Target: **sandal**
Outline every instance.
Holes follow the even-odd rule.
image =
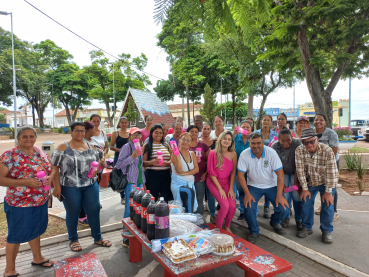
[[[47,266],[44,264],[50,263],[50,262],[49,258],[48,260],[46,260],[40,263],[37,263],[31,262],[32,267],[33,266],[40,266],[50,268],[48,267],[53,267],[53,263],[50,264],[52,265]]]
[[[16,275],[11,275],[5,276],[5,274],[2,275],[5,277],[18,277],[19,275],[19,273],[14,274]]]
[[[76,252],[82,251],[82,248],[78,241],[76,243],[72,245],[72,242],[69,246],[71,250],[71,251]],[[81,248],[78,250],[76,250],[76,248]]]
[[[103,239],[98,242],[102,242],[100,243],[96,242],[93,244],[96,244],[103,247],[110,247],[112,246],[111,242],[108,240]],[[110,242],[110,245],[107,244],[109,244]]]

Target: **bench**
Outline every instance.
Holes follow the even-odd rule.
[[[222,229],[221,232],[230,235],[234,238],[235,242],[236,251],[234,255],[236,257],[230,256],[229,260],[210,254],[200,256],[199,259],[182,263],[183,264],[176,265],[170,262],[162,251],[152,254],[164,268],[164,276],[192,276],[196,274],[210,270],[223,265],[235,262],[239,267],[245,271],[245,276],[274,276],[292,269],[292,264],[252,244],[241,238]],[[149,251],[151,252],[151,244],[144,233],[134,225],[130,218],[122,219],[123,224],[132,234],[132,236],[127,236],[122,233],[122,236],[130,240],[129,255],[130,262],[136,263],[142,260],[142,245]],[[202,229],[212,229],[216,228],[214,224],[205,224],[200,226]]]

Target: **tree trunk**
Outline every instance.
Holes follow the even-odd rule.
[[[189,87],[190,86],[186,85],[186,89],[187,105],[187,110],[188,122],[188,126],[190,126],[190,112],[189,97]]]
[[[233,120],[233,125],[236,125],[237,121],[236,112],[236,102],[235,97],[235,93],[234,91],[230,94],[232,94],[232,100],[233,116],[232,114]]]
[[[107,100],[105,103],[106,106],[108,119],[110,127],[113,126],[112,118],[110,116],[110,110],[109,103]]]
[[[62,104],[64,105],[66,112],[66,114],[69,126],[71,126],[72,122],[73,124],[71,117],[70,111],[68,105],[69,104],[64,104],[66,105]]]
[[[192,108],[193,114],[193,119],[194,121],[195,113],[195,102],[193,101],[192,100],[193,104],[193,110]]]
[[[326,95],[320,76],[320,72],[311,65],[310,64],[311,54],[309,46],[309,42],[306,34],[307,28],[306,26],[302,26],[300,31],[297,33],[297,37],[301,55],[304,68],[307,87],[311,96],[314,106],[315,112],[325,114],[328,120],[327,127],[331,127],[333,118],[332,111],[332,104],[331,95]]]
[[[36,124],[35,119],[35,112],[34,105],[32,105],[32,114],[33,122],[33,126],[37,126],[34,124]]]
[[[257,123],[256,130],[261,129],[261,119],[263,115],[263,111],[264,107],[267,97],[266,95],[263,95],[263,98],[260,106],[259,113],[256,123]],[[267,139],[269,139],[268,137]]]
[[[252,93],[248,93],[248,108],[247,117],[249,118],[253,118],[253,105],[254,95]]]

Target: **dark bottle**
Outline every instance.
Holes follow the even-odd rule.
[[[147,231],[147,206],[150,204],[152,195],[151,195],[149,190],[147,190],[145,195],[142,197],[141,204],[141,229],[145,234]]]
[[[133,222],[135,219],[135,211],[136,205],[135,198],[136,200],[135,196],[140,190],[140,188],[138,187],[136,187],[136,190],[134,190],[132,198],[133,203],[132,204],[132,214],[130,214],[130,217]]]
[[[136,191],[136,185],[133,185],[133,187],[129,195],[129,204],[130,212],[129,217],[130,215],[131,220],[133,220],[133,196]]]
[[[142,189],[138,192],[140,193],[135,194],[136,198],[136,209],[134,222],[137,228],[141,228],[141,205],[142,197],[143,197],[145,193],[144,188],[140,188]]]
[[[155,198],[153,197],[151,197],[151,201],[147,208],[147,236],[148,240],[156,239],[155,238],[155,211],[156,205]]]
[[[155,239],[161,239],[168,238],[170,233],[169,232],[169,207],[167,203],[165,202],[163,197],[160,197],[160,200],[155,209]]]

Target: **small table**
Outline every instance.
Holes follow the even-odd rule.
[[[104,168],[102,173],[102,177],[99,184],[101,188],[102,187],[108,187],[109,185],[110,178],[110,174],[112,170],[113,169],[108,168]]]
[[[235,253],[229,256],[223,257],[212,254],[207,254],[199,256],[199,258],[178,264],[172,263],[166,255],[161,251],[155,253],[151,251],[152,246],[145,233],[138,229],[134,223],[129,217],[122,220],[124,225],[132,234],[132,236],[127,236],[122,234],[123,237],[129,239],[129,261],[133,263],[141,262],[142,258],[142,244],[164,268],[164,277],[175,276],[192,276],[218,267],[236,262],[242,259],[243,253],[236,249]],[[222,233],[231,234],[223,230]],[[214,229],[215,225],[208,227],[213,227]]]

